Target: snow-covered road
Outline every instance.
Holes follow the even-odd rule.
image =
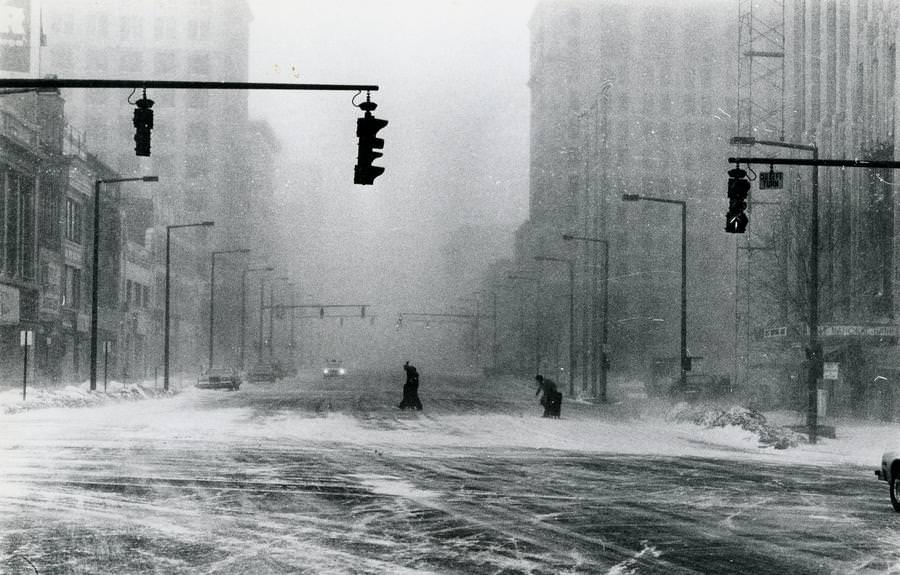
[[[273,385],[246,385],[238,392],[188,390],[174,397],[75,409],[43,409],[0,416],[0,573],[14,573],[853,573],[900,573],[900,516],[891,512],[885,484],[875,480],[871,469],[846,460],[825,461],[830,445],[808,446],[789,455],[759,449],[737,430],[710,430],[653,419],[632,419],[620,411],[598,412],[593,405],[566,403],[563,420],[541,420],[529,384],[490,385],[464,378],[423,378],[424,413],[397,412],[397,378],[367,374],[333,382],[307,376]],[[796,465],[806,457],[818,465]]]

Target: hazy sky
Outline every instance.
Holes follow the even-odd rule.
[[[352,92],[251,93],[251,116],[267,118],[284,144],[282,193],[322,197],[323,222],[316,223],[320,245],[314,249],[330,258],[347,258],[349,269],[388,291],[412,269],[419,283],[427,281],[436,250],[448,230],[463,224],[501,224],[511,229],[527,218],[528,191],[529,47],[528,21],[535,2],[518,0],[293,0],[252,0],[250,81],[378,84],[381,89],[371,95],[379,106],[375,114],[391,122],[379,135],[385,139],[384,157],[378,162],[388,170],[371,187],[351,184],[356,155],[355,121],[361,111],[351,106]],[[301,176],[308,168],[320,173],[323,184],[316,186]],[[336,286],[349,278],[328,278],[328,270],[321,270],[324,283]],[[309,222],[297,221],[300,230]]]

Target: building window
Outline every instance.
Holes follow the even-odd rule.
[[[34,220],[33,216],[35,212],[34,191],[35,181],[30,178],[23,177],[19,178],[20,186],[20,192],[19,196],[20,202],[19,210],[21,215],[21,235],[22,269],[23,277],[27,279],[35,279],[37,274],[36,259]]]
[[[61,306],[71,309],[78,309],[80,302],[80,270],[71,266],[66,265]]]
[[[75,243],[82,244],[82,205],[71,198],[66,198],[66,217],[65,221],[66,229],[66,239]]]
[[[41,211],[40,215],[41,225],[40,241],[42,246],[53,249],[57,247],[60,237],[60,194],[55,182],[49,181],[48,176],[41,180],[41,190],[40,195]]]

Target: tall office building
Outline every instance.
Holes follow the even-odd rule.
[[[86,134],[88,145],[124,176],[154,174],[161,180],[151,188],[159,216],[164,222],[193,217],[216,220],[219,234],[233,234],[241,229],[228,229],[247,202],[248,188],[241,159],[247,123],[248,95],[246,91],[152,90],[146,96],[153,101],[154,121],[150,158],[136,157],[134,149],[133,102],[144,95],[127,89],[74,89],[64,91],[70,122]],[[247,81],[250,10],[245,0],[206,0],[147,2],[135,0],[43,0],[43,28],[46,38],[40,59],[40,73],[62,77],[148,80]]]
[[[522,267],[536,268],[535,254],[576,259],[576,352],[580,371],[599,356],[601,276],[606,273],[609,279],[609,354],[614,372],[638,364],[646,374],[657,360],[670,364],[678,359],[680,327],[680,206],[649,202],[623,203],[623,193],[687,202],[688,354],[704,357],[707,369],[726,374],[731,370],[733,328],[734,242],[723,230],[726,205],[724,174],[735,99],[735,12],[725,3],[714,1],[682,2],[603,0],[544,0],[537,5],[531,21],[531,133],[530,220],[518,231],[516,259]],[[567,325],[549,319],[567,316],[565,267],[545,264],[541,322],[548,336],[565,341]],[[564,232],[608,241],[610,268],[603,271],[602,243],[563,243]]]

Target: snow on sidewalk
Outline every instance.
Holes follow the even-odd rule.
[[[105,392],[101,389],[90,391],[90,382],[86,381],[79,385],[69,385],[62,387],[49,387],[39,386],[27,388],[24,401],[21,388],[11,388],[0,392],[0,413],[13,414],[34,409],[72,407],[98,406],[113,402],[142,400],[154,397],[173,395],[174,391],[165,392],[152,380],[135,383],[124,384],[117,381],[108,381]]]

